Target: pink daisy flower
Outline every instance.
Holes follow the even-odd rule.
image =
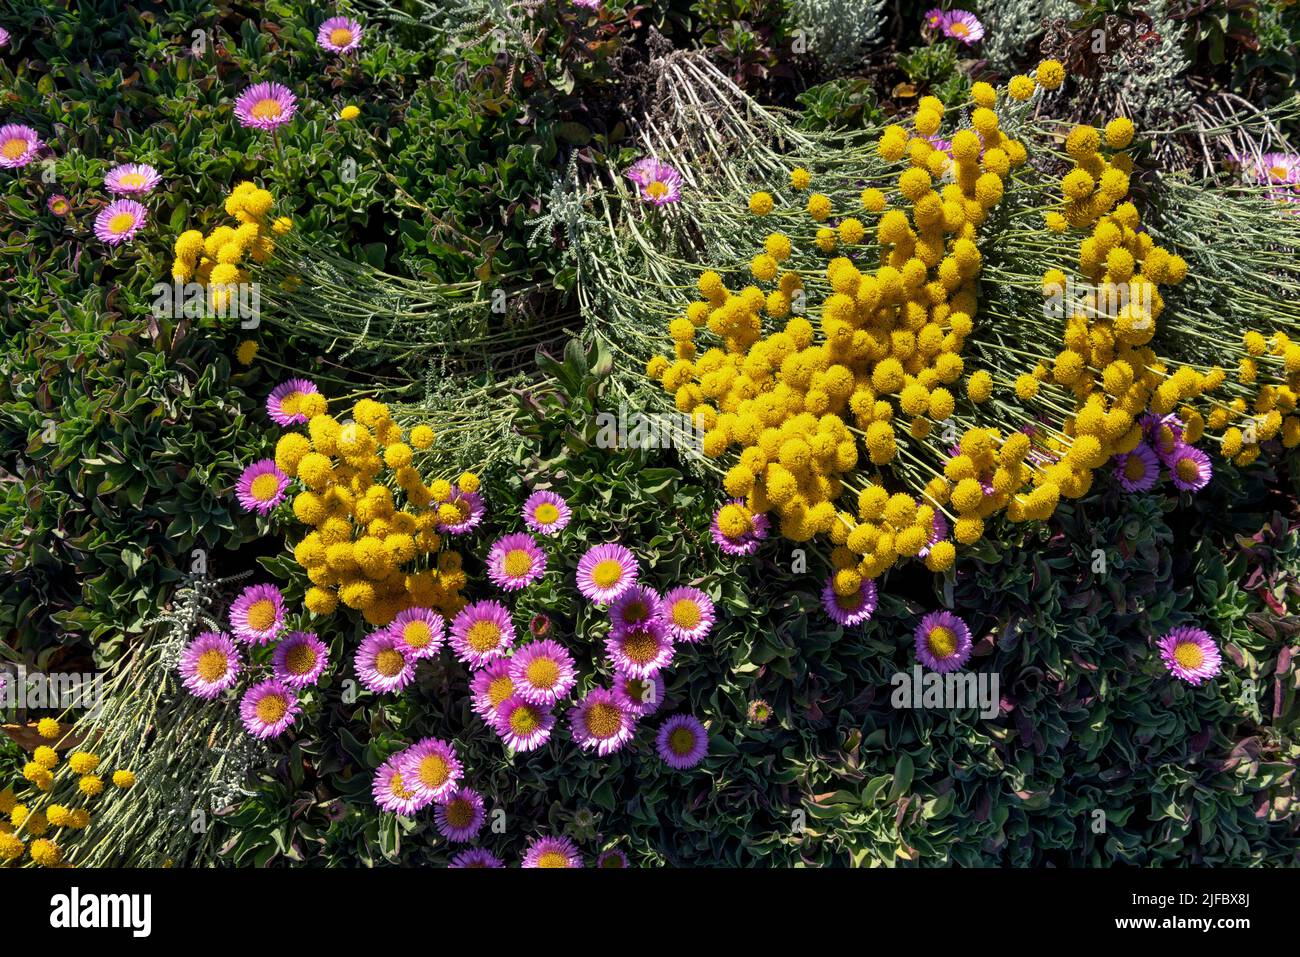
[[[738,537],[734,539],[727,536],[720,527],[719,519],[721,506],[714,514],[711,526],[711,533],[714,541],[725,554],[736,556],[745,556],[755,553],[760,542],[768,537],[770,524],[766,515],[752,514],[750,521],[750,528]],[[747,503],[742,499],[732,499],[723,505],[738,505],[743,506]]]
[[[932,30],[941,30],[948,19],[946,12],[939,8],[932,8],[925,13],[923,18],[925,26]]]
[[[598,755],[604,756],[619,750],[630,740],[635,730],[636,718],[627,708],[624,700],[608,689],[594,688],[574,707],[567,713],[574,742],[583,750],[595,750]]]
[[[228,614],[228,619],[236,637],[253,645],[268,645],[277,638],[285,623],[285,612],[282,593],[276,586],[269,584],[257,584],[245,588],[231,604]]]
[[[555,717],[549,708],[531,703],[519,695],[513,695],[498,706],[494,719],[494,728],[507,746],[518,752],[528,752],[540,748],[548,741],[555,722]]]
[[[493,723],[498,708],[502,702],[514,695],[515,691],[514,683],[510,676],[511,658],[499,657],[490,661],[483,667],[473,672],[469,682],[472,709],[487,722]]]
[[[269,739],[284,733],[295,721],[301,710],[296,695],[280,681],[273,679],[259,683],[248,690],[241,701],[240,712],[243,725],[248,732],[259,739]]]
[[[941,512],[936,509],[932,523],[932,531],[927,543],[917,554],[917,558],[923,560],[929,555],[932,548],[939,542],[943,540],[948,536],[950,529],[947,521]]]
[[[184,688],[195,696],[210,700],[215,698],[235,684],[242,667],[242,663],[236,647],[227,634],[216,632],[205,632],[200,634],[182,650],[179,660],[179,668]]]
[[[1161,657],[1171,674],[1193,686],[1198,686],[1211,679],[1220,672],[1222,665],[1221,653],[1213,639],[1206,631],[1195,627],[1184,626],[1173,629],[1157,642]]]
[[[1209,457],[1202,451],[1192,446],[1180,444],[1179,448],[1171,455],[1167,463],[1173,484],[1181,491],[1198,492],[1207,485],[1213,472]]]
[[[355,671],[362,684],[373,693],[389,693],[403,690],[414,679],[414,663],[406,653],[404,644],[385,627],[368,635],[359,645],[354,658]]]
[[[315,685],[328,664],[328,649],[314,633],[293,630],[275,648],[272,664],[274,676],[290,688],[296,690]]]
[[[636,582],[639,572],[637,561],[631,551],[617,543],[596,545],[587,551],[579,561],[577,571],[577,585],[581,593],[590,600],[598,604],[607,604],[615,599]]]
[[[1117,454],[1114,458],[1114,474],[1121,487],[1127,492],[1132,493],[1147,492],[1155,486],[1159,473],[1159,460],[1155,452],[1142,442],[1132,452]]]
[[[434,656],[443,645],[446,634],[446,625],[442,616],[428,608],[412,607],[398,613],[388,629],[404,648],[406,655],[414,660]]]
[[[515,693],[531,703],[548,706],[565,697],[577,681],[577,675],[573,659],[565,648],[553,640],[546,639],[528,643],[518,648],[510,661],[509,674]]]
[[[446,741],[434,738],[424,738],[405,751],[400,766],[404,784],[418,795],[432,801],[438,801],[452,794],[456,789],[462,773],[462,767],[453,745]]]
[[[451,859],[449,866],[453,868],[504,868],[504,863],[496,855],[484,848],[475,848],[461,851]]]
[[[531,494],[525,502],[523,508],[524,521],[531,530],[539,534],[548,536],[555,535],[569,524],[572,514],[571,510],[563,498],[553,492],[542,490]]]
[[[972,642],[969,629],[962,619],[950,612],[943,610],[927,614],[917,626],[914,635],[917,658],[928,668],[937,672],[950,672],[960,669],[970,657],[972,650]]]
[[[674,644],[666,625],[659,619],[652,619],[643,625],[623,631],[611,633],[605,641],[606,652],[617,670],[637,678],[648,678],[656,674],[669,664],[674,656]]]
[[[640,626],[651,620],[661,616],[662,605],[660,597],[651,588],[638,584],[633,584],[614,600],[610,608],[610,617],[612,628],[618,631]]]
[[[647,678],[637,678],[615,670],[612,683],[614,693],[619,696],[628,711],[636,718],[644,717],[657,711],[665,698],[665,685],[662,677],[656,674]]]
[[[362,27],[356,20],[345,17],[334,17],[326,20],[320,25],[317,35],[318,45],[323,49],[336,54],[345,54],[353,51],[359,46],[362,36]]]
[[[823,607],[830,618],[842,627],[847,628],[854,627],[870,619],[877,606],[878,597],[875,582],[870,579],[864,579],[856,591],[848,595],[839,595],[834,588],[834,576],[830,576],[821,593]]]
[[[147,222],[148,216],[146,208],[138,202],[128,199],[120,199],[111,203],[97,214],[94,224],[94,231],[97,238],[110,245],[115,246],[130,241]]]
[[[268,458],[255,462],[244,470],[237,483],[236,490],[238,501],[245,511],[267,514],[284,500],[290,479],[276,465],[273,459]]]
[[[641,200],[655,206],[661,206],[679,201],[681,197],[683,181],[680,172],[670,165],[652,157],[644,157],[630,167],[625,175],[637,186]]]
[[[461,843],[473,840],[482,828],[486,819],[484,800],[478,792],[468,787],[459,787],[436,805],[434,811],[435,825],[440,834],[449,841]]]
[[[308,422],[308,417],[301,409],[301,403],[304,396],[318,393],[319,389],[312,381],[302,378],[292,378],[276,386],[268,396],[266,405],[269,417],[279,426],[290,426]]]
[[[664,595],[661,606],[661,614],[673,638],[677,641],[696,643],[707,637],[713,625],[715,616],[714,606],[710,597],[696,588],[682,586],[671,590]]]
[[[451,646],[458,658],[472,668],[480,668],[493,659],[503,656],[514,644],[516,634],[509,612],[504,605],[495,601],[487,600],[468,605],[457,614],[451,629]]]
[[[61,218],[66,217],[71,210],[71,204],[65,194],[54,194],[49,197],[47,201],[47,209],[54,215]]]
[[[530,840],[521,863],[522,868],[582,868],[582,861],[576,845],[566,837],[542,836]]]
[[[491,547],[487,562],[488,576],[497,586],[507,591],[519,590],[535,582],[542,577],[546,568],[546,556],[531,536],[524,532],[503,536]]]
[[[377,805],[384,810],[408,817],[412,816],[427,805],[429,801],[417,794],[404,784],[400,768],[405,752],[401,752],[392,756],[382,764],[376,772],[372,785],[372,794]]]
[[[941,26],[942,31],[945,36],[956,39],[966,45],[972,45],[982,39],[985,33],[982,23],[974,14],[963,10],[953,10],[948,14],[947,19]]]
[[[43,145],[34,129],[23,124],[7,124],[0,127],[0,168],[17,169],[26,166],[38,155]]]
[[[463,517],[460,521],[450,524],[439,523],[437,527],[440,533],[455,535],[467,534],[480,524],[486,510],[482,495],[477,492],[464,492],[457,487],[453,489],[450,503],[456,505],[460,510]]]
[[[290,122],[296,110],[296,97],[289,89],[278,83],[264,82],[247,87],[235,101],[235,116],[243,127],[271,131]]]
[[[122,195],[145,195],[152,191],[162,179],[156,169],[150,165],[133,163],[116,166],[109,170],[105,177],[105,188],[111,193]]]

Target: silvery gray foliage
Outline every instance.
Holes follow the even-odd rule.
[[[1166,0],[1149,5],[1147,11],[1153,19],[1152,28],[1160,37],[1146,58],[1145,68],[1138,70],[1116,70],[1106,76],[1126,112],[1141,129],[1152,130],[1181,125],[1196,100],[1184,79],[1191,65],[1185,53],[1183,43],[1186,26],[1170,17],[1170,3]]]
[[[978,14],[985,27],[985,36],[978,50],[998,72],[1005,74],[1016,72],[1032,59],[1033,46],[1044,31],[1044,20],[1073,19],[1079,9],[1073,0],[991,0],[979,7]]]
[[[790,0],[786,21],[790,31],[802,31],[807,43],[807,52],[817,60],[826,71],[838,74],[851,70],[860,64],[866,52],[879,41],[884,20],[883,11],[885,0]]]

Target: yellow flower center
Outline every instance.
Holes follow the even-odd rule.
[[[603,740],[615,736],[622,727],[622,718],[621,711],[613,704],[606,702],[597,702],[588,709],[586,716],[586,726],[592,736]]]
[[[502,675],[492,680],[489,684],[487,690],[487,696],[494,709],[513,694],[513,682],[508,675]]]
[[[503,561],[503,569],[508,577],[515,578],[522,577],[531,571],[533,566],[533,558],[525,549],[512,549],[505,554]]]
[[[611,588],[623,578],[623,565],[615,559],[606,559],[596,564],[592,570],[592,581],[603,590]]]
[[[299,411],[303,393],[297,391],[293,391],[288,393],[281,399],[280,404],[282,411],[287,415],[296,415]]]
[[[348,45],[353,39],[351,31],[343,27],[339,27],[332,30],[330,34],[330,39],[333,44],[340,47]]]
[[[552,688],[558,681],[560,677],[560,668],[557,662],[550,658],[536,658],[529,663],[525,672],[529,682],[534,688],[547,689]]]
[[[456,799],[446,804],[444,808],[445,818],[452,827],[460,829],[468,827],[473,823],[474,817],[473,807],[468,800]]]
[[[309,674],[316,666],[316,654],[313,648],[304,641],[292,646],[286,654],[284,664],[287,671],[291,674],[297,676]]]
[[[559,519],[559,510],[554,504],[547,502],[538,506],[534,513],[534,519],[538,524],[545,525],[551,525]]]
[[[958,22],[953,22],[948,26],[953,36],[964,37],[969,33],[969,29],[964,23]]]
[[[405,666],[405,659],[401,652],[391,648],[386,648],[379,651],[375,658],[375,670],[384,677],[392,677],[398,675]]]
[[[645,188],[646,195],[654,199],[660,199],[667,195],[669,191],[669,187],[661,181],[655,180],[648,184]]]
[[[1288,174],[1287,168],[1281,165],[1275,165],[1269,168],[1272,178],[1280,180],[1285,179]]]
[[[268,599],[260,599],[249,606],[247,612],[247,621],[250,628],[256,631],[263,632],[271,628],[276,618],[276,608],[274,602]]]
[[[130,229],[135,222],[135,218],[130,212],[120,212],[112,217],[108,224],[109,231],[115,234],[125,232]]]
[[[536,730],[540,725],[540,715],[531,705],[522,705],[516,708],[510,716],[510,726],[513,732],[521,736],[529,734]]]
[[[250,492],[254,499],[261,502],[272,501],[279,492],[280,484],[278,477],[273,473],[268,472],[255,477],[250,485]]]
[[[675,602],[671,611],[671,616],[675,625],[684,629],[693,629],[700,623],[702,616],[698,603],[694,600],[689,598],[682,598]]]
[[[494,622],[487,620],[479,620],[470,627],[466,635],[466,640],[471,649],[477,653],[482,654],[492,650],[498,646],[501,638],[501,630]]]
[[[139,187],[144,185],[145,181],[145,177],[139,173],[134,172],[122,175],[119,179],[119,184],[128,187]]]
[[[1138,455],[1130,455],[1125,464],[1124,469],[1124,473],[1127,478],[1132,481],[1137,481],[1142,479],[1146,473],[1146,464]]]
[[[561,853],[553,851],[549,851],[539,856],[537,864],[538,868],[566,868],[570,866],[567,857]]]
[[[942,626],[937,626],[931,630],[927,640],[930,651],[937,659],[944,659],[954,654],[958,643],[956,633]]]
[[[282,115],[283,109],[281,105],[276,99],[262,99],[255,105],[251,111],[251,115],[257,119],[275,119]]]
[[[1204,661],[1204,653],[1200,646],[1193,642],[1182,642],[1177,645],[1174,651],[1174,658],[1182,667],[1188,670],[1195,670],[1201,667]]]
[[[413,792],[407,789],[403,784],[401,776],[399,772],[394,772],[390,781],[390,790],[393,795],[402,799],[409,799],[415,796]]]
[[[199,657],[196,667],[196,672],[200,678],[207,682],[214,682],[226,675],[228,668],[228,660],[225,652],[218,649],[210,649],[203,652]]]
[[[688,755],[694,747],[696,739],[695,734],[691,729],[684,727],[679,727],[669,734],[668,741],[668,746],[675,755],[682,756]]]
[[[288,710],[288,702],[284,697],[278,694],[269,694],[262,697],[256,705],[255,712],[259,720],[266,724],[274,724],[283,719]]]
[[[26,139],[16,137],[5,141],[4,145],[0,149],[6,159],[16,159],[24,154],[27,150],[29,145]]]
[[[450,768],[447,762],[440,754],[429,754],[421,759],[418,769],[418,775],[420,782],[430,789],[435,789],[444,785],[450,777]]]
[[[432,639],[432,633],[426,622],[421,620],[414,620],[405,624],[402,634],[402,639],[410,648],[419,649],[426,647]]]
[[[1175,466],[1175,471],[1179,478],[1186,482],[1190,482],[1196,479],[1199,473],[1196,462],[1190,458],[1183,458],[1178,461]]]
[[[649,609],[645,602],[639,599],[635,599],[627,604],[624,610],[624,617],[627,622],[641,622],[645,620],[649,617]]]
[[[648,630],[638,630],[630,633],[624,638],[623,645],[624,654],[631,660],[638,664],[644,664],[654,660],[659,651],[659,644],[653,633]]]

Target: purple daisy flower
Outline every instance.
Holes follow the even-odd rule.
[[[52,194],[47,201],[47,209],[54,215],[61,218],[67,216],[71,209],[71,204],[65,194]]]
[[[563,498],[553,492],[542,490],[531,494],[525,502],[523,508],[524,521],[529,528],[538,534],[550,536],[556,534],[568,525],[572,514],[571,510]]]
[[[278,83],[262,82],[246,88],[237,98],[235,104],[235,114],[242,127],[271,131],[290,122],[296,110],[296,97],[289,89]]]
[[[277,638],[285,623],[285,612],[282,593],[276,586],[269,584],[259,584],[246,587],[231,604],[228,614],[229,621],[236,638],[255,645],[268,645]]]
[[[577,681],[577,674],[572,657],[566,649],[554,640],[547,639],[528,643],[518,648],[510,661],[509,673],[515,693],[531,703],[548,706],[565,697]]]
[[[940,26],[945,36],[956,39],[967,45],[972,45],[982,39],[985,33],[982,23],[974,14],[963,10],[953,10],[948,13],[946,21]]]
[[[487,562],[489,578],[499,587],[507,591],[515,591],[525,587],[541,578],[546,568],[546,555],[528,533],[515,533],[503,537],[491,546]]]
[[[1159,460],[1155,451],[1144,443],[1140,443],[1132,452],[1117,454],[1114,458],[1114,474],[1121,487],[1127,492],[1132,493],[1146,492],[1153,488],[1159,475]]]
[[[293,724],[301,710],[296,695],[280,681],[272,679],[255,685],[246,692],[240,704],[241,719],[246,730],[258,739],[267,739],[279,736]]]
[[[623,700],[615,693],[607,689],[598,687],[593,689],[567,713],[573,738],[582,750],[594,750],[603,757],[620,749],[631,739],[635,729],[636,719],[627,709]]]
[[[874,581],[870,579],[863,579],[858,589],[849,595],[839,595],[834,588],[834,575],[827,580],[821,595],[823,607],[830,618],[842,627],[849,628],[870,620],[877,606],[878,599],[877,588]]]
[[[34,129],[23,124],[7,124],[0,127],[0,168],[17,169],[26,166],[40,151],[43,145]]]
[[[408,657],[417,660],[434,656],[443,645],[446,634],[446,625],[442,616],[431,609],[420,607],[412,607],[398,613],[388,629],[404,648]]]
[[[639,572],[637,560],[631,551],[616,542],[592,547],[580,559],[577,570],[577,586],[583,595],[597,604],[607,604],[615,599],[636,582]]]
[[[409,817],[428,805],[428,799],[422,797],[406,786],[402,778],[401,764],[406,752],[404,751],[392,756],[382,764],[376,772],[372,785],[372,795],[377,805],[384,810]]]
[[[287,686],[296,690],[315,685],[328,664],[328,649],[314,633],[293,630],[277,646],[273,654],[273,675]]]
[[[197,697],[212,700],[235,684],[242,665],[237,648],[228,635],[222,632],[205,632],[200,634],[182,650],[179,660],[179,669],[185,689]]]
[[[565,837],[543,836],[530,839],[521,863],[522,868],[582,868],[582,861],[578,849],[571,840]]]
[[[1182,444],[1183,425],[1176,415],[1170,414],[1159,416],[1148,412],[1139,419],[1145,441],[1167,467],[1170,458]]]
[[[147,222],[148,216],[147,209],[135,200],[121,199],[111,203],[97,214],[94,224],[94,232],[98,239],[110,245],[115,246],[130,241]]]
[[[623,631],[640,626],[651,620],[660,617],[662,609],[661,599],[654,590],[644,585],[635,584],[630,586],[614,600],[610,608],[610,618],[613,630]]]
[[[670,663],[674,656],[674,644],[667,627],[661,619],[653,619],[640,626],[611,633],[605,640],[606,652],[617,670],[636,678],[647,678],[656,674]]]
[[[644,157],[632,165],[625,175],[637,186],[641,200],[656,206],[662,206],[680,200],[683,182],[681,174],[672,166],[653,157]]]
[[[630,866],[627,856],[622,850],[615,848],[611,848],[604,851],[598,856],[595,866],[598,868],[622,868],[626,869]]]
[[[474,848],[461,851],[451,859],[449,866],[453,868],[504,868],[504,863],[496,855],[484,848]]]
[[[941,512],[936,509],[932,523],[932,531],[926,545],[918,552],[916,557],[922,560],[927,557],[934,546],[948,536],[950,529],[947,521]]]
[[[971,636],[967,625],[956,615],[944,609],[926,615],[915,629],[915,646],[918,659],[928,668],[937,672],[950,672],[960,669],[970,657],[972,650]]]
[[[424,738],[405,751],[399,765],[405,785],[418,795],[432,801],[437,801],[452,794],[456,790],[463,768],[452,743],[436,738]]]
[[[153,165],[132,163],[115,166],[105,175],[105,188],[111,193],[121,195],[145,195],[152,191],[162,179]]]
[[[275,423],[283,427],[306,423],[309,417],[299,409],[304,396],[320,392],[317,386],[309,380],[302,378],[292,378],[276,386],[269,395],[266,403],[268,414]]]
[[[932,8],[924,14],[924,23],[926,27],[932,30],[942,30],[943,27],[947,20],[947,13],[939,8]]]
[[[612,683],[614,693],[619,696],[626,710],[636,718],[644,717],[654,713],[661,705],[665,696],[665,686],[661,675],[656,675],[646,678],[637,678],[615,670]]]
[[[386,628],[369,634],[359,645],[354,658],[355,671],[362,684],[373,693],[384,693],[401,691],[414,679],[414,663],[405,652],[404,644]]]
[[[555,717],[549,708],[531,703],[519,695],[513,695],[498,705],[493,724],[494,728],[509,748],[519,752],[526,752],[538,749],[548,741],[555,722]]]
[[[512,696],[515,692],[513,681],[510,676],[511,658],[500,657],[492,660],[472,674],[469,682],[472,709],[487,722],[494,723],[497,709],[501,703]]]
[[[1176,487],[1181,491],[1196,492],[1204,488],[1212,476],[1212,467],[1209,457],[1201,450],[1189,445],[1180,445],[1168,462],[1170,477]]]
[[[743,499],[734,499],[727,502],[714,513],[711,525],[711,532],[714,541],[725,554],[736,556],[746,556],[755,552],[761,541],[767,538],[770,524],[766,516],[761,514],[752,514],[750,520],[750,528],[735,539],[728,537],[722,530],[719,523],[719,517],[724,506],[729,505],[747,506]]]
[[[459,612],[453,621],[451,629],[451,647],[459,659],[473,668],[480,668],[493,659],[503,656],[514,645],[515,631],[509,612],[501,603],[491,600],[485,600],[467,606]]]
[[[456,487],[453,491],[449,503],[457,506],[463,516],[460,522],[449,524],[439,523],[437,527],[439,532],[451,535],[461,535],[470,532],[481,522],[486,510],[483,498],[479,492],[465,492]]]
[[[1270,152],[1261,155],[1256,170],[1256,175],[1262,183],[1271,184],[1293,184],[1300,181],[1300,154],[1277,152]]]
[[[484,800],[478,792],[468,787],[460,787],[453,791],[444,799],[436,804],[434,812],[435,825],[444,838],[450,841],[461,843],[473,840],[482,828],[486,818]]]
[[[236,485],[236,492],[239,503],[244,510],[265,515],[282,502],[289,484],[289,479],[276,465],[274,460],[269,458],[260,460],[247,467],[242,473]]]
[[[363,32],[361,26],[356,20],[345,17],[333,17],[324,21],[318,29],[317,38],[318,45],[323,49],[336,54],[345,54],[354,50],[359,46]]]
[[[1158,641],[1158,646],[1161,657],[1170,673],[1195,687],[1218,675],[1222,666],[1222,657],[1214,639],[1205,631],[1196,627],[1184,626],[1175,628]]]
[[[656,749],[661,759],[671,767],[678,770],[685,770],[696,766],[707,755],[708,737],[707,732],[701,722],[691,715],[676,715],[667,719],[660,728],[656,736]]]
[[[710,597],[696,588],[682,586],[671,590],[664,595],[661,606],[661,614],[673,638],[677,641],[693,643],[703,640],[710,632],[715,619],[714,605]]]

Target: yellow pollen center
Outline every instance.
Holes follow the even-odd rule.
[[[609,589],[619,582],[623,576],[623,566],[619,561],[612,559],[606,559],[596,564],[592,570],[592,580],[600,589]]]
[[[497,648],[501,638],[501,631],[495,623],[487,620],[481,620],[474,623],[467,631],[466,640],[469,645],[476,653],[482,654]]]
[[[1189,642],[1184,642],[1177,645],[1174,652],[1174,658],[1184,669],[1193,670],[1200,668],[1204,661],[1204,653],[1197,643]]]
[[[346,28],[340,27],[331,31],[330,35],[330,39],[333,44],[337,46],[345,46],[351,42],[353,38],[350,30]]]
[[[657,200],[667,195],[669,191],[669,187],[661,181],[656,180],[648,184],[645,188],[646,195]]]
[[[622,727],[622,718],[621,711],[613,704],[606,702],[597,702],[588,709],[586,716],[586,726],[592,736],[603,740],[615,736]]]
[[[450,775],[450,769],[448,764],[442,756],[435,754],[430,754],[421,759],[418,770],[418,775],[420,782],[431,789],[440,787],[446,783]]]
[[[567,857],[559,852],[550,851],[543,854],[538,858],[537,864],[538,868],[567,868],[569,864]]]
[[[268,599],[260,599],[249,606],[247,612],[247,621],[250,628],[259,632],[264,632],[271,628],[276,618],[276,610],[274,602]]]
[[[113,233],[122,233],[131,228],[135,221],[135,217],[131,213],[125,212],[120,212],[112,217],[108,224],[109,231]]]
[[[491,704],[494,708],[499,705],[513,694],[513,682],[508,675],[503,675],[492,680],[489,684],[487,690],[487,695]]]
[[[1273,178],[1281,180],[1286,178],[1288,174],[1288,171],[1286,167],[1279,165],[1270,166],[1270,173]]]
[[[460,829],[468,827],[473,823],[474,817],[473,807],[469,801],[462,799],[458,799],[450,802],[446,805],[444,811],[446,820],[452,827]]]
[[[670,749],[675,755],[684,756],[690,753],[694,746],[696,738],[694,732],[684,727],[679,727],[668,736],[668,744]]]
[[[1198,472],[1196,462],[1190,458],[1183,458],[1178,461],[1175,466],[1175,471],[1179,478],[1185,481],[1190,482],[1197,478]]]
[[[301,401],[303,397],[302,393],[298,391],[292,391],[283,396],[280,402],[281,409],[285,414],[290,415],[298,414]]]
[[[534,519],[538,524],[545,525],[551,525],[559,519],[559,510],[554,504],[547,502],[538,506],[534,513]]]
[[[963,23],[959,22],[955,22],[950,24],[949,28],[952,34],[958,37],[966,36],[969,32],[968,27]]]
[[[290,648],[285,657],[284,664],[287,671],[291,674],[297,676],[309,674],[316,667],[316,654],[313,648],[305,642],[301,642]]]
[[[560,667],[552,658],[538,658],[531,661],[526,668],[526,675],[530,684],[535,688],[544,689],[550,689],[557,683],[560,677]]]
[[[627,622],[641,622],[645,620],[649,617],[649,608],[643,601],[635,600],[627,604],[624,610],[624,617]]]
[[[533,566],[533,560],[530,554],[522,549],[513,549],[506,553],[503,560],[503,569],[508,577],[515,578],[522,577],[531,571]]]
[[[625,636],[623,643],[623,651],[628,658],[638,664],[644,664],[654,660],[659,651],[659,644],[653,633],[647,630],[640,630],[631,632]]]
[[[391,648],[386,648],[379,651],[375,658],[375,670],[384,677],[392,677],[399,674],[405,666],[405,659],[401,652]]]
[[[403,629],[402,639],[410,647],[417,649],[426,647],[432,639],[432,633],[426,622],[417,620],[406,623]]]
[[[280,485],[278,477],[273,473],[265,473],[254,478],[250,485],[250,492],[255,500],[265,502],[273,500],[279,492]]]
[[[390,781],[390,790],[393,795],[401,799],[409,799],[415,796],[414,793],[407,789],[403,784],[401,776],[399,772],[394,772]]]
[[[1142,459],[1136,455],[1130,455],[1125,464],[1124,469],[1125,477],[1132,481],[1136,481],[1142,479],[1146,473],[1146,466]]]
[[[119,184],[123,186],[132,187],[138,187],[143,186],[145,179],[140,173],[129,173],[119,177]]]
[[[257,119],[274,119],[279,117],[282,113],[282,107],[279,102],[273,99],[263,99],[256,104],[251,111],[251,115]]]
[[[213,682],[225,676],[228,669],[228,660],[226,654],[218,649],[210,649],[203,652],[199,657],[196,667],[196,674],[206,682]]]
[[[941,626],[932,629],[927,640],[930,651],[937,659],[946,659],[955,653],[958,643],[956,634],[952,631]]]
[[[17,138],[12,138],[4,142],[4,145],[0,149],[6,159],[15,159],[23,155],[27,150],[29,145],[27,139]]]
[[[266,724],[274,724],[283,719],[288,710],[288,703],[284,697],[278,694],[268,694],[258,701],[255,711],[259,720]]]
[[[530,734],[540,726],[540,718],[535,709],[528,705],[522,705],[516,708],[510,716],[510,726],[513,732],[520,736]]]
[[[692,629],[700,623],[702,615],[697,602],[689,598],[683,598],[674,603],[671,614],[674,624],[681,628]]]

